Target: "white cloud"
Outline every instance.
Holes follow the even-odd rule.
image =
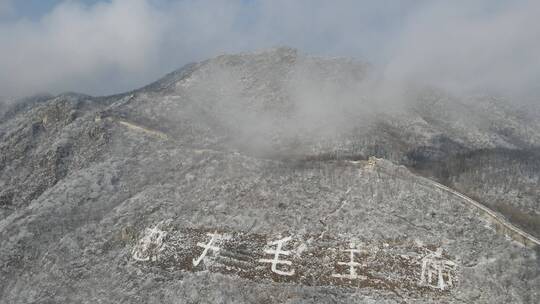
[[[428,83],[444,87],[455,92],[487,91],[514,96],[539,98],[540,89],[537,84],[540,77],[540,23],[537,17],[540,12],[540,1],[517,1],[498,6],[496,2],[476,1],[456,1],[454,2],[440,2],[423,8],[409,18],[403,31],[396,42],[394,52],[390,57],[386,72],[388,77],[399,83],[410,81]]]
[[[363,1],[283,0],[265,1],[219,0],[215,1],[113,0],[89,6],[70,1],[61,3],[41,19],[36,21],[21,20],[0,24],[0,95],[25,95],[43,91],[56,93],[62,91],[77,91],[94,94],[104,94],[124,91],[150,82],[190,61],[203,59],[223,53],[249,50],[281,45],[288,45],[318,54],[352,56],[372,61],[385,67],[385,77],[393,83],[416,81],[431,83],[453,89],[498,89],[504,93],[534,92],[540,69],[540,25],[536,17],[540,11],[538,2],[533,0],[508,2],[493,0],[463,1]],[[8,2],[0,0],[0,9]]]
[[[160,34],[164,29],[159,13],[151,8],[144,0],[122,0],[86,7],[71,1],[60,5],[38,22],[21,21],[0,27],[0,35],[2,42],[0,48],[0,58],[3,69],[0,73],[0,90],[7,91],[6,95],[31,93],[36,91],[76,89],[92,91],[108,84],[122,84],[123,80],[109,79],[116,76],[137,79],[132,73],[144,73],[154,64],[153,59],[159,54]]]

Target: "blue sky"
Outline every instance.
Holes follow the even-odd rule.
[[[35,18],[39,18],[44,14],[52,9],[59,1],[49,0],[27,0],[25,1],[17,1],[13,2],[14,15],[18,17]]]
[[[34,20],[40,18],[44,15],[51,11],[55,6],[59,4],[63,0],[20,0],[16,1],[11,1],[12,11],[9,18],[26,18]],[[80,2],[91,5],[97,2],[102,2],[105,0],[80,0]],[[7,16],[2,16],[5,18]]]
[[[144,85],[185,64],[226,53],[243,52],[284,45],[291,46],[309,54],[329,56],[346,56],[373,63],[384,77],[398,82],[414,80],[453,89],[496,89],[512,93],[533,91],[540,76],[540,25],[537,18],[540,14],[540,1],[532,0],[505,1],[501,0],[333,0],[106,0],[0,0],[0,71],[0,96],[19,96],[42,92],[75,91],[97,95],[117,93]]]
[[[55,6],[62,2],[65,2],[65,0],[19,0],[17,1],[11,1],[11,5],[13,9],[13,13],[9,16],[11,19],[16,18],[28,18],[34,20],[40,18],[44,15],[51,11]],[[110,0],[75,0],[86,5],[91,5],[100,2],[110,2]],[[243,0],[243,1],[247,7],[255,1],[249,0]],[[154,0],[153,2],[160,4],[157,2],[170,2],[175,0]]]

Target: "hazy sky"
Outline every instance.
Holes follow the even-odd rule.
[[[97,95],[121,92],[144,85],[189,62],[204,59],[224,53],[247,51],[282,45],[295,47],[306,53],[329,56],[347,56],[374,63],[385,77],[396,83],[418,82],[442,86],[453,90],[476,91],[495,90],[505,94],[538,99],[540,70],[540,0],[499,1],[495,0],[432,1],[392,0],[365,1],[361,0],[259,0],[200,0],[111,0],[107,1],[15,0],[0,0],[0,96],[17,96],[45,92],[75,91]]]

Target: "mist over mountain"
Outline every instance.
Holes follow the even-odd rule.
[[[275,1],[251,0],[210,1],[142,0],[85,0],[65,1],[61,0],[25,1],[1,0],[0,5],[0,74],[0,95],[22,97],[44,92],[56,94],[71,90],[96,96],[123,92],[148,83],[184,64],[217,56],[225,52],[234,53],[287,45],[318,55],[351,57],[372,63],[382,78],[391,83],[385,90],[412,84],[438,86],[455,94],[470,93],[506,96],[515,104],[538,104],[538,82],[540,67],[540,30],[537,19],[540,3],[534,0],[420,1],[407,0],[393,1],[340,0],[336,3],[320,0]],[[24,14],[23,7],[50,7],[38,13]]]
[[[443,87],[412,85],[394,86],[370,64],[353,59],[310,56],[292,48],[282,47],[247,53],[225,55],[189,64],[140,89],[116,95],[97,97],[74,93],[43,95],[0,103],[0,303],[474,303],[538,303],[540,281],[539,244],[540,232],[540,119],[534,107],[493,95],[463,94]]]

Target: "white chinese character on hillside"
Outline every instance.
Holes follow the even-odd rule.
[[[290,252],[282,250],[283,244],[291,240],[291,237],[287,237],[270,243],[267,245],[277,245],[276,250],[270,249],[266,249],[264,253],[270,254],[274,254],[273,259],[259,259],[259,262],[266,263],[271,263],[271,271],[277,274],[287,276],[293,276],[295,272],[294,268],[289,271],[285,271],[277,269],[277,265],[286,265],[291,266],[293,262],[285,260],[280,260],[278,255],[286,255],[284,256],[290,255]]]
[[[208,243],[208,244],[201,243],[197,243],[197,246],[203,248],[203,252],[201,254],[197,259],[193,259],[192,262],[193,262],[193,266],[196,267],[200,262],[204,260],[209,250],[212,250],[216,256],[219,252],[220,248],[214,245],[218,240],[222,238],[223,237],[215,232],[213,233],[207,233],[207,236],[211,237]]]
[[[355,262],[355,253],[361,253],[361,251],[355,248],[355,247],[354,243],[350,243],[349,248],[351,249],[346,249],[341,251],[348,252],[350,256],[350,261],[348,262],[338,262],[338,265],[344,265],[349,267],[349,273],[347,274],[332,274],[332,277],[346,279],[354,280],[355,279],[366,279],[366,277],[362,275],[358,275],[356,267],[362,266],[362,264],[357,262]]]
[[[157,254],[164,249],[164,239],[167,234],[167,232],[160,230],[157,225],[153,228],[145,228],[145,235],[142,237],[134,248],[132,254],[133,259],[140,261],[147,261],[151,260],[155,261],[157,258]]]
[[[453,287],[455,279],[455,273],[457,266],[453,261],[447,260],[442,257],[442,249],[440,248],[435,252],[430,252],[422,259],[422,263],[420,283],[422,285],[442,290]]]

